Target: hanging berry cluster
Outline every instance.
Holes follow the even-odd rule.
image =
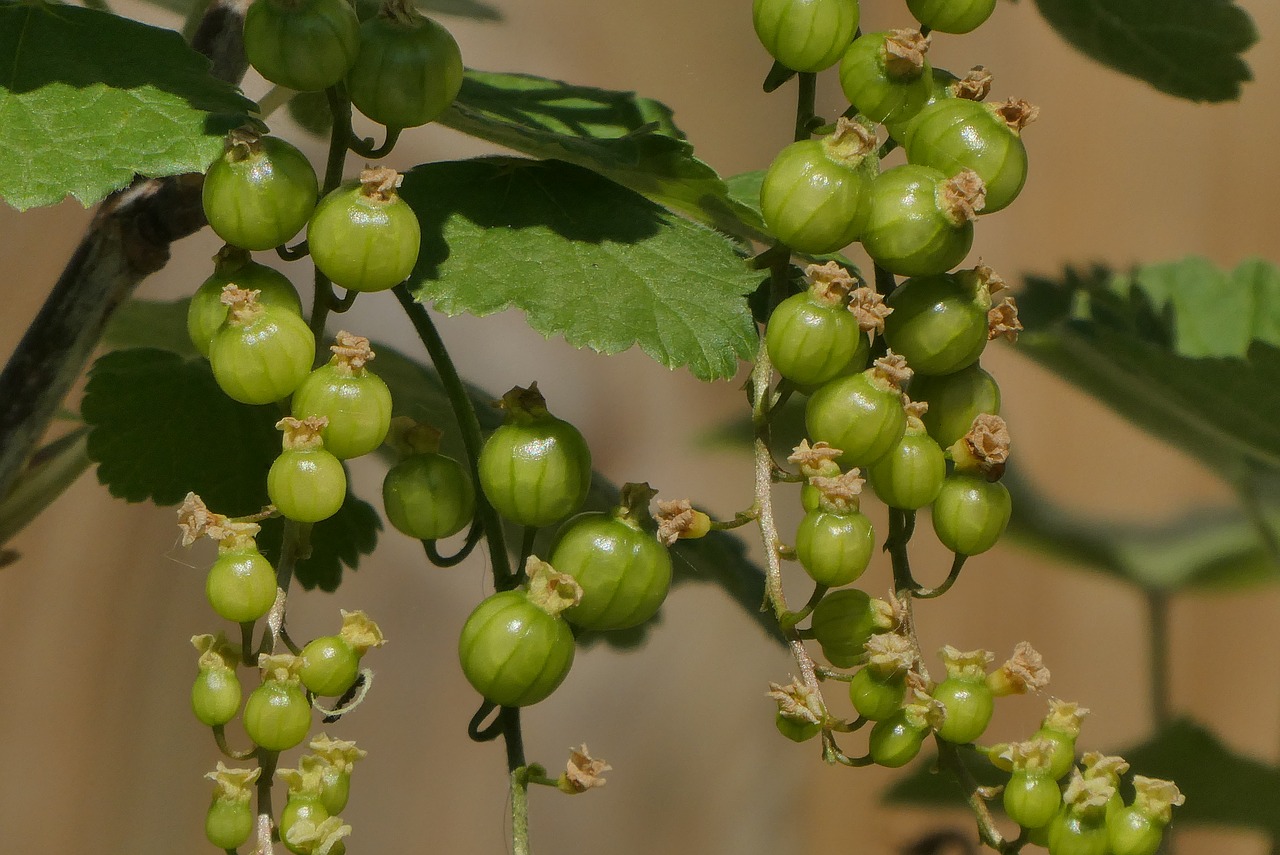
[[[762,179],[759,208],[776,244],[756,260],[770,271],[770,311],[749,389],[756,433],[757,492],[750,516],[759,521],[769,564],[767,595],[802,675],[786,685],[770,684],[779,731],[797,742],[819,737],[827,762],[898,767],[915,759],[928,735],[935,737],[943,772],[954,775],[970,797],[984,844],[1004,853],[1039,844],[1055,855],[1153,855],[1180,795],[1173,783],[1135,776],[1131,801],[1120,796],[1126,762],[1090,752],[1077,767],[1074,745],[1085,710],[1054,699],[1039,731],[1022,743],[980,746],[998,697],[1045,690],[1049,672],[1026,642],[995,672],[990,652],[942,649],[945,677],[931,678],[916,636],[913,602],[942,595],[955,583],[966,560],[995,546],[1011,518],[1011,496],[1002,481],[1011,445],[997,383],[979,364],[990,339],[1015,338],[1022,325],[1002,279],[986,264],[957,270],[972,249],[976,221],[1013,203],[1028,176],[1022,132],[1039,111],[1019,98],[988,105],[992,77],[980,65],[961,78],[929,64],[931,33],[970,33],[992,15],[994,0],[907,0],[917,26],[863,34],[857,0],[754,0],[755,32],[776,62],[765,87],[772,90],[799,72],[800,105],[795,141],[780,152]],[[955,555],[944,583],[925,589],[913,577],[908,548],[921,509],[929,509],[936,539]],[[773,412],[795,394],[805,396],[806,435],[782,466],[769,445]],[[814,75],[838,64],[839,83],[851,107],[832,124],[813,115]],[[799,481],[804,517],[787,547],[773,519],[773,484]],[[955,746],[970,745],[1010,777],[1003,788],[978,788]],[[851,585],[864,576],[880,543],[891,559],[889,599],[878,600]],[[803,609],[788,608],[782,578],[782,561],[796,560],[815,587]],[[864,484],[888,507],[889,532],[881,539],[860,508]],[[827,681],[845,681],[856,716],[846,719],[832,712],[821,690]],[[856,241],[876,272],[869,285],[842,256],[826,261]],[[837,737],[871,724],[865,756],[849,756],[837,745]],[[1002,836],[986,805],[1002,792],[1004,812],[1021,827],[1014,837]],[[885,160],[899,148],[907,162],[886,168]]]

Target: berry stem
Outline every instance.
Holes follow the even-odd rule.
[[[437,551],[435,540],[425,540],[421,541],[429,561],[437,567],[446,568],[455,566],[467,558],[479,542],[483,534],[483,528],[474,518],[466,535],[465,543],[453,555],[443,556]]]
[[[299,260],[309,254],[309,246],[305,239],[292,247],[280,246],[276,247],[276,253],[282,260],[289,261]]]
[[[941,584],[934,588],[924,588],[917,585],[911,592],[912,596],[918,599],[930,599],[938,597],[946,593],[953,585],[958,578],[967,556],[959,553],[955,553],[952,566],[948,576]]]
[[[795,126],[795,141],[804,140],[810,138],[810,121],[815,115],[817,74],[812,72],[798,73],[798,81],[799,89],[798,93]]]
[[[362,138],[352,133],[349,139],[348,149],[366,159],[375,160],[385,157],[393,150],[401,133],[401,129],[388,127],[386,131],[386,136],[381,146],[376,146],[373,138]]]
[[[232,760],[242,761],[254,756],[257,749],[254,748],[238,751],[230,747],[226,740],[225,726],[219,725],[212,728],[213,733],[216,745],[223,754]]]
[[[270,819],[274,828],[275,820],[272,801],[272,787],[280,752],[258,748],[256,753],[261,772],[256,785],[257,813],[260,817],[264,815]]]
[[[442,382],[460,429],[470,471],[474,482],[479,483],[477,462],[482,443],[481,430],[477,415],[465,387],[427,310],[414,299],[402,283],[393,290],[423,343]],[[501,521],[481,490],[476,493],[476,513],[488,542],[496,588],[500,591],[514,588],[517,580],[510,568]]]

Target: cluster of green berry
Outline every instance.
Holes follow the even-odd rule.
[[[800,470],[792,475],[770,460],[775,480],[801,480],[804,512],[792,550],[767,542],[783,558],[795,558],[816,586],[808,607],[788,611],[779,586],[771,597],[788,638],[817,640],[828,668],[794,645],[804,679],[770,687],[779,731],[798,742],[822,735],[825,758],[854,765],[902,766],[915,758],[930,734],[942,745],[971,745],[986,731],[997,697],[1041,690],[1049,679],[1037,653],[1024,642],[999,670],[989,673],[992,653],[943,648],[946,677],[935,683],[923,666],[910,603],[946,592],[966,559],[994,547],[1012,516],[1009,492],[1001,482],[1011,445],[997,384],[978,363],[988,341],[1020,332],[1016,306],[990,267],[954,270],[970,252],[976,216],[1003,209],[1019,195],[1028,171],[1021,130],[1038,112],[1023,100],[984,105],[991,77],[979,66],[962,79],[929,65],[929,32],[968,33],[990,16],[995,0],[907,0],[920,28],[861,34],[857,0],[754,0],[755,32],[781,67],[810,75],[839,63],[840,84],[852,107],[832,125],[801,121],[798,137],[818,129],[820,139],[801,139],[780,152],[764,176],[759,199],[764,221],[780,244],[770,255],[778,301],[766,324],[764,346],[772,367],[783,377],[769,407],[796,391],[806,395],[806,438],[787,459]],[[1003,790],[1006,813],[1021,826],[1021,841],[1046,846],[1053,855],[1154,855],[1179,794],[1173,783],[1135,776],[1135,797],[1127,807],[1117,793],[1126,764],[1118,758],[1086,754],[1083,771],[1074,764],[1081,709],[1055,700],[1041,729],[1027,742],[978,749],[1011,777]],[[848,586],[863,576],[876,549],[876,533],[859,507],[864,476],[889,509],[894,584],[888,601]],[[912,577],[907,552],[917,510],[930,508],[934,534],[955,556],[950,577],[936,589],[921,588]],[[835,260],[805,268],[806,287],[789,297],[792,252],[810,258],[836,253],[857,240],[877,268],[872,288]],[[818,680],[846,680],[857,719],[846,722],[829,714]],[[872,723],[865,758],[848,758],[835,744],[834,735]],[[881,159],[901,146],[908,162],[881,172]]]
[[[351,101],[363,114],[393,132],[433,122],[454,100],[462,84],[463,66],[459,46],[445,27],[419,13],[410,0],[390,0],[381,4],[376,14],[361,22],[349,0],[255,0],[245,15],[244,48],[250,63],[264,78],[283,87],[300,91],[320,91],[342,83]]]
[[[302,744],[311,729],[312,710],[318,697],[344,697],[358,689],[361,659],[368,650],[385,642],[380,628],[362,612],[342,612],[342,627],[336,634],[319,637],[298,649],[283,629],[283,614],[271,616],[275,605],[283,602],[274,567],[261,555],[254,540],[259,528],[255,518],[231,519],[211,511],[192,493],[179,509],[179,524],[187,547],[203,536],[218,541],[218,557],[208,572],[205,591],[216,614],[241,626],[241,644],[232,644],[223,633],[198,635],[191,639],[199,654],[198,674],[191,691],[192,708],[199,722],[212,728],[220,748],[232,759],[258,758],[257,769],[229,769],[221,764],[209,776],[217,786],[206,820],[206,834],[211,843],[229,851],[247,842],[256,827],[270,839],[274,827],[267,813],[264,831],[249,804],[252,786],[269,786],[273,773],[290,785],[289,802],[274,830],[295,855],[342,855],[350,828],[338,817],[347,800],[351,765],[364,754],[351,743],[332,740],[323,734],[309,743],[315,754],[301,758],[298,770],[276,770],[278,754]],[[235,752],[227,746],[224,729],[239,714],[253,749]],[[262,678],[241,705],[243,692],[237,669],[256,665]],[[254,625],[265,617],[270,628],[255,651],[253,644]],[[283,640],[292,652],[273,653],[276,640]],[[258,783],[264,772],[268,783]]]
[[[574,658],[574,630],[609,631],[631,628],[649,620],[663,603],[670,587],[672,566],[667,547],[650,528],[649,505],[655,494],[646,484],[628,484],[624,486],[619,506],[609,513],[588,512],[571,518],[558,533],[547,562],[527,555],[517,588],[497,592],[480,603],[464,623],[459,643],[459,658],[466,678],[489,703],[509,707],[527,706],[548,697],[566,677]],[[551,414],[535,384],[527,389],[516,387],[503,397],[504,423],[487,438],[478,458],[479,484],[487,501],[504,517],[529,531],[558,522],[583,507],[591,484],[591,456],[585,440],[575,427]]]

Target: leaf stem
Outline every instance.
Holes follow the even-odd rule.
[[[386,136],[381,146],[376,146],[373,138],[362,138],[353,134],[349,135],[348,147],[351,151],[367,159],[376,160],[387,156],[394,148],[402,129],[387,127]]]

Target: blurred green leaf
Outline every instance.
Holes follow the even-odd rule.
[[[1242,83],[1253,79],[1249,67],[1239,56],[1257,41],[1256,27],[1246,11],[1230,0],[1035,0],[1042,15],[1070,44],[1100,63],[1147,82],[1167,94],[1195,101],[1222,101],[1238,99]]]
[[[1200,258],[1142,268],[1128,276],[1115,276],[1100,267],[1082,273],[1069,269],[1059,282],[1031,277],[1018,301],[1026,328],[1017,349],[1111,407],[1122,416],[1227,476],[1259,467],[1280,469],[1280,349],[1280,328],[1274,308],[1280,301],[1275,267],[1260,261],[1247,261],[1227,276],[1207,267]]]
[[[1003,479],[1013,494],[1013,514],[1007,536],[1018,545],[1119,578],[1149,591],[1176,591],[1186,589],[1200,591],[1230,590],[1280,580],[1280,568],[1275,564],[1253,521],[1240,508],[1222,507],[1197,510],[1184,517],[1152,526],[1119,524],[1059,507],[1038,493],[1029,483],[1010,474]],[[1267,515],[1273,525],[1280,525],[1280,508],[1271,508]]]
[[[935,807],[966,807],[964,792],[953,776],[938,772],[936,753],[916,763],[904,777],[900,778],[883,793],[882,800],[888,804],[913,805]],[[981,786],[999,786],[1007,782],[1008,774],[997,769],[982,755],[968,746],[958,746],[957,750],[961,759]],[[990,803],[994,810],[999,808],[999,799]]]
[[[1174,823],[1219,825],[1260,829],[1280,835],[1280,813],[1275,806],[1280,793],[1280,768],[1232,750],[1205,726],[1186,718],[1171,723],[1142,744],[1120,752],[1130,762],[1133,773],[1174,781],[1186,798],[1186,804],[1173,810]],[[1133,791],[1122,792],[1128,802]]]

